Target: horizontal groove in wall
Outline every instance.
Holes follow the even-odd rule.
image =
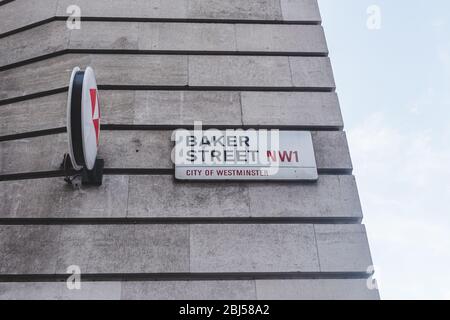
[[[63,87],[59,88],[35,93],[16,97],[0,100],[0,106],[23,101],[34,99],[47,96],[56,94],[68,91],[68,87]]]
[[[246,87],[232,86],[228,87],[214,86],[211,87],[207,86],[166,86],[144,85],[98,85],[98,90],[133,90],[137,91],[141,90],[152,91],[239,91],[262,92],[310,92],[315,93],[332,92],[336,91],[334,87],[255,87]],[[0,100],[0,106],[17,102],[29,100],[68,91],[68,87],[59,88],[17,97]]]
[[[6,141],[17,140],[28,138],[58,134],[67,132],[66,127],[61,127],[57,128],[53,128],[41,130],[27,132],[12,134],[10,135],[0,136],[0,142]]]
[[[170,175],[174,174],[175,168],[170,169],[144,168],[105,168],[104,174],[115,175]],[[338,169],[340,168],[334,169],[318,169],[318,173],[324,175],[347,175],[352,174],[352,169]],[[289,183],[298,183],[298,181],[288,181],[284,180],[284,182]],[[305,184],[308,183],[315,183],[312,181],[301,181]],[[243,180],[247,182],[252,182],[247,180]],[[181,184],[186,181],[180,181]],[[189,183],[195,183],[193,180]],[[206,181],[200,181],[204,183]],[[218,182],[213,180],[210,181]],[[276,181],[275,179],[271,181]]]
[[[81,17],[80,21],[107,22],[134,22],[177,23],[194,23],[217,24],[262,24],[285,25],[321,25],[321,21],[312,21],[290,20],[268,20],[222,19],[177,18],[151,18],[115,17]],[[30,29],[54,21],[66,21],[68,17],[66,16],[56,16],[31,24],[0,34],[0,38],[1,38]],[[15,0],[5,0],[5,4]],[[1,6],[4,3],[0,3]]]
[[[164,168],[104,168],[104,175],[174,175],[176,169],[172,168],[168,169]],[[6,181],[25,180],[60,177],[64,177],[66,173],[62,170],[54,170],[50,171],[26,172],[19,173],[5,174],[0,175],[0,181]],[[352,175],[352,169],[318,169],[319,175]],[[300,181],[301,183],[306,184],[314,183],[314,181]],[[191,181],[190,183],[204,183],[208,181]],[[299,181],[283,181],[286,183],[299,183]],[[75,175],[76,171],[70,171],[69,175]],[[253,181],[243,180],[250,183]],[[272,180],[272,182],[276,182],[278,180]],[[185,183],[184,181],[180,181],[180,183]],[[212,180],[210,182],[218,182]],[[240,180],[232,180],[235,182]]]
[[[144,18],[122,17],[81,17],[80,21],[107,22],[134,22],[177,23],[194,23],[217,24],[262,24],[285,25],[321,25],[321,21],[312,21],[290,20],[255,20],[233,19],[197,19],[193,18],[191,19],[187,18],[183,19],[175,18]],[[0,34],[0,39],[21,32],[46,24],[53,21],[66,21],[68,17],[66,16],[55,16],[12,30]],[[5,0],[5,4],[15,0]],[[4,3],[0,2],[0,6]]]
[[[24,60],[10,64],[0,66],[0,72],[12,69],[36,62],[42,61],[48,59],[60,56],[65,54],[72,53],[71,50],[67,49],[63,49],[65,50],[62,50],[43,55],[29,59]]]
[[[0,72],[3,71],[19,67],[36,62],[68,54],[117,54],[154,55],[203,55],[207,56],[210,55],[233,56],[283,56],[287,57],[291,56],[304,57],[328,57],[328,52],[281,52],[272,51],[274,52],[260,51],[200,51],[178,50],[149,50],[127,49],[66,49],[37,57],[2,66],[0,66]]]
[[[54,170],[52,171],[28,172],[26,173],[17,173],[0,175],[0,181],[6,181],[25,180],[36,179],[47,178],[60,177],[64,177],[65,175],[64,171],[62,170]],[[73,173],[75,172],[70,172]]]
[[[16,1],[14,0],[3,0],[1,1],[0,2],[0,6],[4,5],[11,2]]]
[[[143,85],[98,85],[99,90],[153,90],[176,91],[249,91],[272,92],[334,92],[336,88],[332,87],[252,87],[230,86],[225,87],[223,86],[165,86]]]
[[[46,19],[30,24],[24,26],[16,29],[5,32],[0,34],[0,39],[19,33],[25,31],[29,30],[54,21],[56,20],[55,17],[51,17],[47,19]]]
[[[342,127],[336,126],[289,126],[279,125],[275,126],[265,125],[241,125],[237,126],[229,125],[214,125],[202,124],[203,130],[214,129],[224,130],[229,129],[241,129],[245,130],[250,129],[262,129],[273,130],[277,129],[281,130],[292,131],[302,130],[307,131],[342,131]],[[116,124],[104,124],[100,126],[102,130],[117,131],[150,131],[171,130],[182,129],[193,130],[195,125],[138,125]]]
[[[276,24],[299,25],[321,25],[321,21],[295,20],[272,20],[250,19],[233,19],[201,18],[149,18],[141,17],[137,18],[129,17],[81,17],[81,21],[97,21],[120,22],[154,22],[165,23],[163,22],[172,23],[201,23],[224,24]],[[67,16],[56,16],[54,20],[67,21]]]
[[[207,217],[197,217],[193,218],[0,218],[0,225],[116,225],[155,224],[360,224],[362,220],[356,217],[330,217],[326,218],[314,217],[310,218],[302,217],[271,217],[257,218],[259,217],[233,218],[227,217],[221,218],[217,217],[213,218]]]
[[[342,131],[343,128],[339,126],[277,126],[257,125],[253,126],[249,125],[240,126],[220,125],[202,125],[202,130],[216,129],[220,130],[235,129],[241,129],[246,130],[251,129],[260,130],[258,129],[293,131]],[[160,131],[165,130],[169,131],[180,129],[193,130],[195,125],[143,125],[121,124],[101,124],[101,130],[112,131]],[[41,130],[19,133],[4,136],[0,136],[0,142],[24,139],[28,138],[58,134],[67,132],[65,127],[60,127],[58,128],[53,128]]]
[[[83,281],[146,281],[163,280],[167,281],[220,280],[278,280],[301,279],[368,279],[373,274],[364,272],[281,272],[279,273],[127,273],[104,273],[100,274],[86,273],[82,274]],[[67,281],[68,274],[0,274],[0,282],[52,282]]]

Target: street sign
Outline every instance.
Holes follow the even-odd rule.
[[[311,134],[310,132],[302,131],[254,130],[208,130],[204,131],[200,130],[189,131],[185,130],[176,130],[172,139],[175,141],[174,157],[175,167],[175,178],[181,180],[318,180],[318,175]]]

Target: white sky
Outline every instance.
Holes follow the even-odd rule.
[[[337,86],[361,199],[380,292],[383,299],[450,299],[450,1],[446,0],[371,0],[319,0]],[[381,11],[381,29],[372,30],[367,27],[367,8],[372,5],[377,5]]]

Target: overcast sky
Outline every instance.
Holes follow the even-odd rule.
[[[450,1],[446,0],[371,0],[319,0],[331,58],[357,180],[380,291],[382,299],[409,299],[426,298],[450,299]],[[377,19],[377,8],[371,5],[376,5],[381,12],[381,25]]]

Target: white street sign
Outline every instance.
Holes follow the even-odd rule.
[[[192,131],[184,130],[176,130],[173,139],[175,143],[174,155],[175,169],[175,178],[182,180],[317,180],[318,176],[311,134],[310,132],[300,131],[254,130],[196,130]]]

